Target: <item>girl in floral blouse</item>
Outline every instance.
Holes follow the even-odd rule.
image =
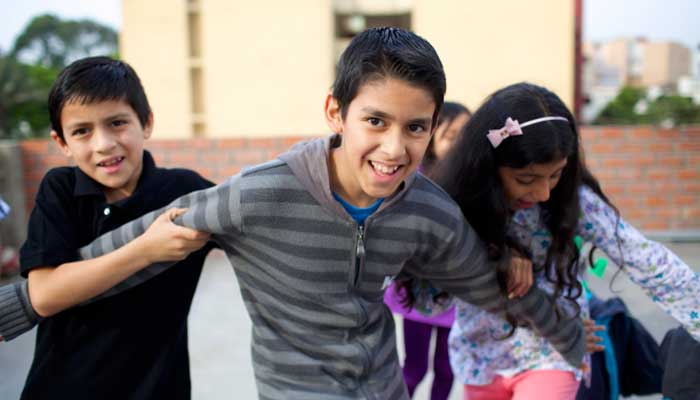
[[[473,115],[459,140],[438,169],[437,180],[456,201],[480,237],[489,244],[492,259],[497,259],[511,247],[531,259],[535,270],[535,284],[558,299],[562,318],[587,317],[588,305],[581,287],[574,236],[578,235],[603,251],[615,262],[661,307],[680,322],[696,339],[700,339],[700,277],[663,245],[648,240],[623,220],[583,161],[576,124],[571,113],[557,96],[545,88],[521,82],[497,91]],[[516,329],[517,321],[510,317],[490,314],[458,301],[455,323],[450,334],[450,358],[455,375],[465,386],[465,399],[575,399],[582,371],[567,364],[547,341],[525,327]],[[502,287],[506,291],[506,271],[500,271]]]

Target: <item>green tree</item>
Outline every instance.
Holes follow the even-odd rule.
[[[28,64],[41,65],[47,68],[59,70],[76,60],[84,57],[98,55],[117,55],[117,32],[112,28],[87,19],[75,20],[63,20],[51,14],[45,14],[33,18],[16,40],[9,55]]]
[[[49,124],[48,112],[46,108],[48,92],[59,71],[73,61],[83,57],[97,55],[110,55],[116,58],[117,48],[117,33],[111,28],[90,20],[62,20],[52,15],[41,15],[32,19],[16,40],[8,53],[0,55],[0,138],[22,138],[47,135]]]
[[[47,132],[48,122],[48,115],[46,111],[46,101],[51,82],[55,75],[55,71],[51,71],[44,68],[25,65],[10,57],[0,55],[0,138],[19,138],[31,136],[41,132]]]
[[[641,123],[640,116],[635,112],[635,107],[640,100],[644,99],[645,95],[644,89],[631,87],[624,87],[612,101],[605,106],[596,119],[595,124],[632,124]]]
[[[620,92],[600,113],[593,124],[665,124],[669,123],[672,125],[700,123],[700,106],[693,103],[691,98],[675,95],[664,95],[652,100],[646,99],[645,88],[624,87]],[[645,107],[638,107],[642,102],[646,103]]]

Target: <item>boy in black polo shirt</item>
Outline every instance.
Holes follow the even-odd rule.
[[[210,182],[190,170],[158,168],[142,144],[152,131],[153,117],[145,94],[136,73],[125,63],[102,57],[82,59],[70,65],[59,75],[49,95],[49,108],[52,127],[52,138],[77,166],[51,169],[42,181],[30,219],[27,240],[21,250],[22,274],[29,279],[29,293],[36,313],[47,317],[39,324],[34,358],[21,399],[190,399],[190,387],[187,339],[187,316],[205,257],[212,245],[206,245],[209,235],[177,226],[170,221],[184,210],[170,210],[167,216],[155,222],[136,244],[122,252],[116,251],[94,260],[79,261],[78,249],[105,233],[148,212],[162,207],[184,194],[212,186]],[[183,260],[182,264],[124,293],[80,307],[66,308],[87,300],[113,286],[138,270],[159,260]]]

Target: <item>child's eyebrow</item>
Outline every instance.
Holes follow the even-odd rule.
[[[387,119],[393,119],[393,116],[385,112],[369,106],[366,106],[361,109],[362,112],[369,114],[376,117]]]
[[[102,120],[105,121],[109,121],[120,118],[127,118],[130,116],[129,113],[123,112],[115,114],[106,117]]]
[[[393,116],[385,112],[369,106],[368,106],[361,109],[362,112],[369,114],[374,117],[391,120],[395,119]],[[417,118],[409,120],[408,123],[409,125],[414,124],[428,124],[432,122],[432,117],[426,117],[424,118]]]

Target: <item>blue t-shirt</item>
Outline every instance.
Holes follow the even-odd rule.
[[[334,192],[333,191],[332,195],[344,208],[358,224],[362,225],[368,216],[369,216],[378,209],[384,199],[379,199],[373,204],[368,207],[364,208],[355,207],[343,199]]]

